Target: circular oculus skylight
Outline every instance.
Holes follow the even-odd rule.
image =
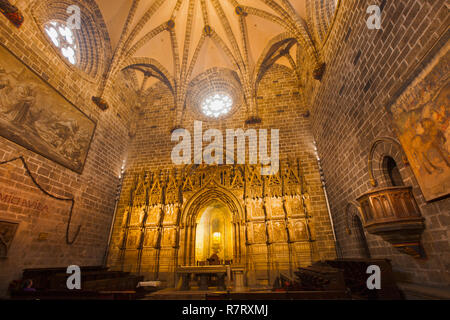
[[[202,111],[206,116],[211,117],[218,118],[229,113],[233,105],[233,101],[231,97],[227,94],[221,93],[216,93],[209,96],[203,101],[202,106]]]
[[[72,64],[76,64],[76,52],[77,48],[72,30],[62,23],[55,21],[51,21],[45,26],[45,30],[54,45],[60,50],[62,55]]]

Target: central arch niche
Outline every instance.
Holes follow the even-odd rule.
[[[203,264],[207,264],[206,261],[215,254],[218,256],[221,261],[229,261],[233,259],[233,238],[232,215],[228,207],[218,201],[213,201],[201,209],[197,218],[197,224],[195,242],[195,258],[197,263]]]
[[[214,232],[220,232],[220,236],[216,234],[216,246],[219,245],[218,257],[222,260],[232,260],[233,265],[242,263],[245,256],[245,240],[244,215],[241,204],[234,194],[228,190],[213,183],[194,194],[187,202],[183,209],[181,220],[181,226],[179,235],[180,241],[178,256],[178,263],[182,266],[194,266],[201,261],[205,261],[213,255]]]

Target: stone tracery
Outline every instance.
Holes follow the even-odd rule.
[[[265,273],[267,282],[273,281],[276,273],[282,270],[290,273],[298,264],[307,266],[318,257],[313,244],[316,239],[312,230],[314,218],[308,211],[308,206],[303,200],[309,197],[307,186],[298,163],[287,164],[276,176],[261,176],[257,166],[202,166],[198,167],[188,166],[176,171],[156,172],[136,174],[127,207],[122,209],[123,221],[118,232],[120,236],[110,249],[110,265],[141,273],[151,278],[164,280],[170,285],[174,281],[173,276],[177,265],[195,265],[199,259],[196,255],[195,240],[202,210],[213,201],[225,206],[231,212],[232,236],[230,244],[233,249],[232,262],[243,264],[249,269],[254,268]],[[142,252],[149,260],[141,261]],[[281,251],[286,254],[275,259]],[[141,218],[143,211],[145,216]]]

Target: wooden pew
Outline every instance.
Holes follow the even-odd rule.
[[[366,299],[395,300],[401,300],[404,298],[396,283],[390,260],[386,259],[338,259],[336,260],[328,260],[324,262],[334,268],[342,270],[346,286],[351,290],[352,295]],[[367,280],[371,274],[366,274],[367,268],[371,265],[376,265],[380,267],[381,273],[381,290],[369,290],[367,286]]]
[[[277,292],[256,292],[236,293],[206,294],[205,299],[208,300],[346,300],[351,298],[349,294],[344,291],[335,291],[299,291]]]
[[[116,299],[125,300],[135,299],[143,295],[144,290],[136,289],[138,283],[143,281],[143,276],[130,275],[128,272],[116,271],[110,271],[106,268],[98,266],[92,267],[81,267],[81,290],[68,290],[66,282],[69,275],[66,272],[66,268],[55,268],[25,269],[23,272],[22,282],[31,279],[33,282],[33,287],[37,290],[34,292],[24,292],[20,286],[11,290],[11,297],[14,299],[94,299]]]
[[[280,276],[278,288],[273,287],[278,291],[286,290],[286,291],[298,290],[302,291],[339,291],[351,293],[353,299],[395,300],[403,299],[403,295],[396,284],[389,259],[338,259],[319,262],[306,268],[300,268],[295,273],[297,277],[296,281],[284,281]],[[367,268],[371,265],[376,265],[380,267],[381,273],[381,290],[370,290],[367,286],[367,280],[371,274],[366,274]]]
[[[305,268],[299,268],[295,273],[298,279],[298,281],[302,290],[321,291],[341,291],[345,292],[346,288],[342,271],[338,269],[332,268],[330,266],[319,263],[309,267]]]

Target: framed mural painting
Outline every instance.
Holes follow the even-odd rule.
[[[67,168],[80,174],[82,173],[96,126],[96,123],[87,116],[38,75],[4,47],[0,44],[0,135]]]
[[[0,258],[6,258],[8,254],[8,251],[10,247],[15,235],[19,224],[17,222],[13,222],[0,220]]]
[[[450,53],[448,47],[443,49],[420,74],[388,109],[392,116],[397,134],[426,201],[429,201],[444,197],[450,193],[450,130],[449,126],[450,112],[449,106],[450,98]]]

